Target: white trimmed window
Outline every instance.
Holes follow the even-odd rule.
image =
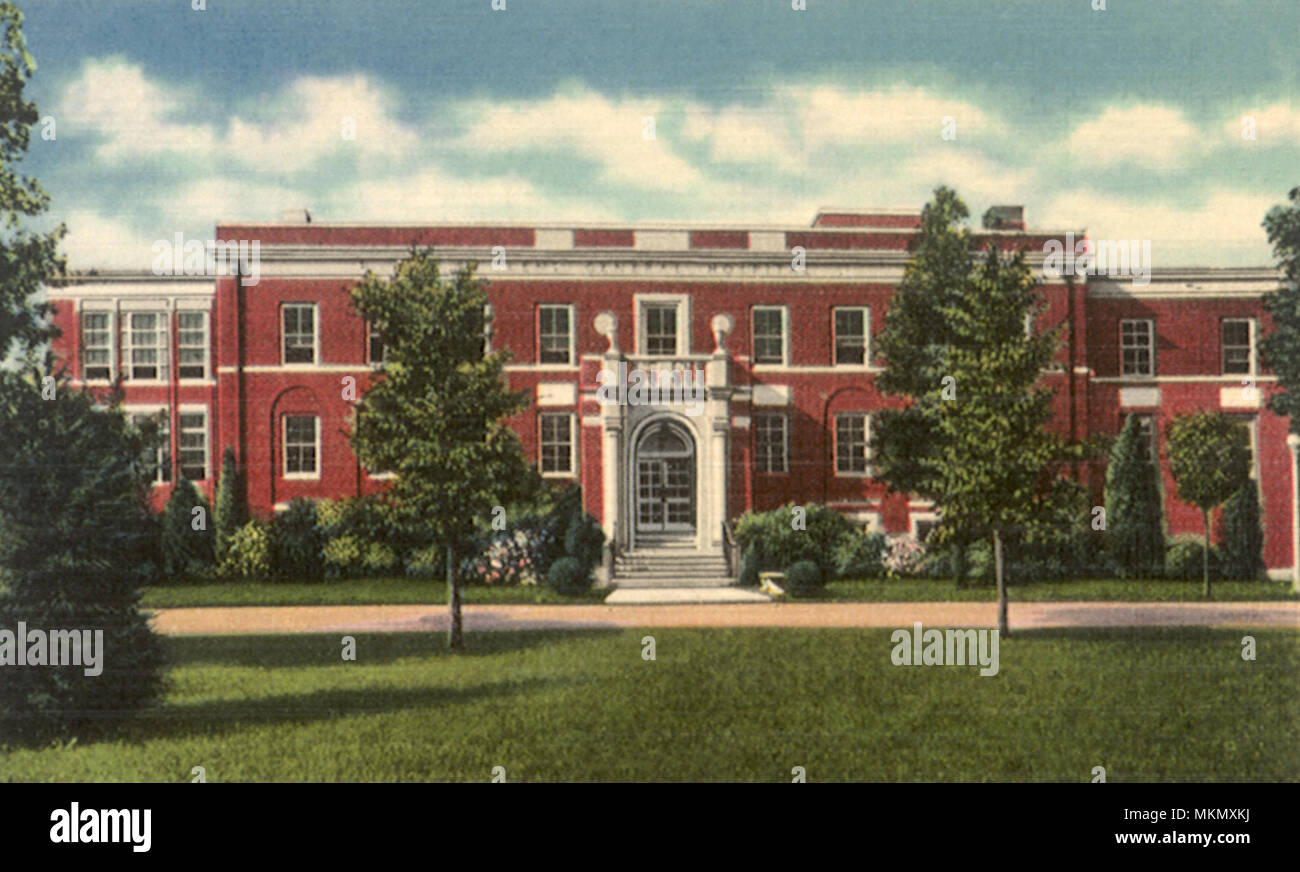
[[[1121,432],[1129,417],[1136,417],[1138,424],[1139,432],[1146,455],[1147,462],[1155,462],[1159,457],[1159,449],[1157,439],[1157,429],[1155,423],[1155,416],[1151,414],[1140,414],[1134,413],[1130,415],[1121,416]]]
[[[834,353],[834,365],[839,366],[865,366],[868,362],[869,309],[865,307],[843,307],[833,309]]]
[[[868,475],[868,457],[869,415],[864,412],[847,412],[837,414],[835,420],[835,436],[836,474],[844,476]]]
[[[139,381],[162,381],[168,379],[168,318],[165,312],[133,312],[124,313],[122,336],[122,353],[125,379]]]
[[[676,355],[678,348],[678,306],[669,304],[649,304],[644,307],[646,348],[645,353],[651,355]]]
[[[319,417],[314,415],[286,415],[283,420],[284,474],[286,478],[315,478],[319,476],[319,450],[320,436]]]
[[[542,474],[546,476],[568,476],[574,473],[574,426],[573,415],[568,413],[541,413],[539,425],[540,465]]]
[[[752,363],[757,364],[773,364],[780,365],[786,363],[786,320],[784,307],[766,306],[754,307],[752,314]]]
[[[157,426],[156,432],[158,441],[155,451],[155,466],[153,480],[155,485],[171,482],[171,461],[169,423],[166,410],[162,409],[158,412],[129,412],[129,419],[133,427],[141,429],[150,422],[155,422]]]
[[[81,317],[81,371],[83,381],[111,381],[113,367],[112,330],[112,313],[107,311],[83,311]]]
[[[191,481],[202,481],[208,478],[209,459],[208,454],[207,411],[187,411],[182,409],[178,417],[179,432],[178,447],[180,473],[182,477]]]
[[[316,338],[317,334],[316,323],[316,304],[290,303],[282,306],[283,364],[314,364],[317,360]]]
[[[178,374],[180,379],[206,379],[208,371],[208,350],[209,344],[208,315],[206,311],[182,310],[177,313],[178,325]]]
[[[1121,336],[1121,374],[1125,376],[1154,376],[1154,320],[1121,320],[1120,328]]]
[[[1255,320],[1246,318],[1229,318],[1221,321],[1222,373],[1226,375],[1233,374],[1253,375],[1256,371],[1255,336]]]
[[[753,417],[753,429],[755,441],[755,462],[756,470],[761,473],[786,473],[788,469],[788,418],[782,414],[760,414]]]
[[[541,305],[538,309],[538,362],[545,364],[572,364],[574,360],[573,306],[569,305]]]

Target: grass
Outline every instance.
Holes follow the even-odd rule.
[[[213,606],[446,604],[446,585],[437,580],[393,577],[368,579],[267,582],[216,582],[173,584],[146,589],[142,604],[150,609]],[[1093,580],[1085,581],[1043,582],[1009,587],[1011,601],[1203,601],[1201,582],[1161,581]],[[952,581],[894,579],[831,582],[819,600],[838,602],[950,601],[957,602],[980,602],[997,600],[992,584],[958,589]],[[587,604],[601,602],[608,593],[597,589],[573,598],[539,586],[492,587],[471,586],[463,589],[466,604]],[[1213,585],[1214,601],[1255,601],[1300,600],[1300,596],[1291,591],[1289,582],[1218,582]]]
[[[1008,585],[1008,599],[1013,602],[1089,601],[1150,602],[1205,602],[1202,582],[1157,580],[1151,581],[1107,579],[1041,582]],[[997,600],[996,587],[991,583],[959,589],[953,581],[915,579],[889,579],[829,582],[820,599],[837,602],[896,602],[919,601],[992,602]],[[1292,591],[1290,582],[1266,581],[1213,582],[1211,600],[1224,602],[1300,600],[1300,595]]]
[[[150,609],[165,608],[215,606],[430,604],[444,604],[448,601],[445,582],[429,579],[415,579],[403,576],[365,579],[258,582],[200,582],[163,585],[147,588],[142,599],[143,606]],[[542,586],[476,586],[462,587],[463,602],[470,604],[593,603],[602,601],[608,592],[594,591],[584,595],[569,597]]]
[[[500,765],[509,781],[790,781],[792,766],[804,766],[810,781],[1090,781],[1093,766],[1105,766],[1108,781],[1300,781],[1300,632],[1257,629],[1258,661],[1241,660],[1241,631],[1179,628],[1024,631],[1001,642],[999,674],[980,678],[977,668],[892,666],[890,630],[655,629],[656,660],[642,660],[642,631],[474,633],[466,657],[446,654],[442,634],[359,634],[357,662],[341,662],[338,636],[169,637],[171,690],[161,708],[71,745],[0,750],[0,778],[15,781],[190,781],[192,766],[203,765],[208,781],[487,781]]]

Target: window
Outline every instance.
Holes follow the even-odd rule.
[[[1154,376],[1153,350],[1154,342],[1154,322],[1150,320],[1121,320],[1121,374],[1127,376]]]
[[[386,362],[386,345],[383,337],[376,326],[373,324],[368,325],[368,344],[367,348],[368,360],[371,364],[378,364]]]
[[[284,466],[286,478],[293,477],[316,477],[319,473],[318,457],[319,453],[319,417],[312,415],[286,415],[284,419]]]
[[[179,463],[181,476],[191,481],[207,480],[208,475],[206,411],[190,412],[182,411],[179,416]]]
[[[569,476],[574,472],[573,453],[573,416],[566,413],[561,414],[541,414],[540,419],[540,464],[543,475]]]
[[[834,312],[834,364],[838,366],[861,366],[867,364],[867,340],[869,321],[869,313],[867,308],[836,308]]]
[[[1232,419],[1245,427],[1249,435],[1250,463],[1250,476],[1258,481],[1259,477],[1258,432],[1258,418],[1253,415],[1230,415]]]
[[[208,342],[208,313],[204,311],[179,311],[178,316],[178,373],[180,379],[205,379],[207,372]]]
[[[124,377],[128,380],[166,380],[168,376],[168,319],[166,313],[156,312],[130,312],[125,314],[122,341],[122,352],[125,365]]]
[[[837,414],[835,426],[836,471],[838,475],[865,475],[868,470],[867,460],[868,434],[869,425],[867,413],[855,412]]]
[[[539,307],[538,316],[538,328],[539,344],[538,359],[539,363],[568,364],[573,363],[573,352],[572,307],[567,305],[544,305]]]
[[[753,312],[753,364],[785,364],[785,310],[780,307],[754,307]]]
[[[647,305],[644,309],[645,319],[646,355],[675,355],[677,351],[677,307],[673,305]]]
[[[913,516],[912,523],[914,534],[914,538],[923,543],[928,542],[930,536],[938,527],[940,522],[936,516],[928,515],[923,517]]]
[[[283,308],[283,362],[287,364],[302,363],[311,364],[316,362],[315,342],[316,338],[316,304],[285,304]]]
[[[757,471],[764,473],[784,473],[788,471],[788,454],[787,419],[785,415],[773,414],[756,415],[754,419],[755,451],[755,462]]]
[[[81,354],[82,376],[84,381],[101,380],[108,381],[112,378],[111,312],[87,311],[81,315]]]
[[[171,479],[171,459],[168,415],[164,413],[160,414],[141,413],[137,412],[130,415],[131,425],[137,429],[143,429],[148,423],[156,423],[157,446],[155,452],[155,466],[153,480],[155,484],[169,483]]]
[[[1224,319],[1221,323],[1222,374],[1253,374],[1255,370],[1254,337],[1254,319]]]

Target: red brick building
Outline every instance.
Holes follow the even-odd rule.
[[[382,343],[351,310],[347,288],[369,269],[385,273],[415,245],[433,247],[448,273],[473,260],[489,284],[493,323],[490,344],[510,351],[509,382],[535,399],[512,423],[545,476],[582,485],[586,505],[623,552],[677,538],[706,553],[720,550],[725,519],[788,502],[824,501],[862,523],[887,532],[923,531],[935,518],[930,506],[888,490],[873,475],[866,448],[873,412],[890,403],[874,389],[873,343],[902,274],[918,213],[823,212],[805,228],[731,228],[460,225],[378,226],[308,223],[218,226],[218,241],[257,243],[256,285],[231,276],[88,275],[50,292],[63,334],[57,345],[79,386],[95,387],[120,374],[131,413],[168,412],[170,449],[160,460],[158,503],[182,474],[212,492],[222,451],[232,445],[245,471],[250,508],[265,516],[296,497],[339,497],[380,491],[384,477],[362,468],[347,442],[353,401],[382,360]],[[1143,415],[1159,448],[1171,416],[1196,409],[1240,415],[1251,427],[1264,506],[1266,563],[1281,575],[1295,565],[1295,494],[1286,423],[1263,407],[1275,380],[1259,366],[1256,340],[1269,327],[1259,299],[1279,280],[1272,269],[1182,269],[1149,272],[1149,279],[1087,275],[1045,278],[1046,324],[1061,324],[1063,347],[1048,378],[1056,389],[1056,426],[1064,435],[1116,434],[1127,414]],[[601,403],[602,370],[621,370],[670,387],[674,371],[698,373],[703,388],[656,403]],[[1004,248],[1023,247],[1037,269],[1049,239],[1070,243],[1064,231],[1026,231],[1013,208],[1003,230],[983,232]],[[1198,513],[1178,500],[1164,463],[1169,532],[1199,532]],[[1075,474],[1098,489],[1100,469],[1079,469]]]

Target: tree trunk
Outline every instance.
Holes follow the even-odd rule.
[[[461,594],[454,546],[448,544],[447,549],[447,578],[450,620],[448,643],[450,652],[462,653],[466,650],[463,634],[463,627],[461,607]]]
[[[966,587],[967,566],[966,557],[966,545],[964,539],[955,543],[955,552],[954,569],[956,576],[955,582],[958,589],[962,589]]]
[[[1210,524],[1208,511],[1203,510],[1204,527],[1205,537],[1203,548],[1203,571],[1204,595],[1207,600],[1211,597],[1211,585],[1209,573],[1208,558],[1208,550],[1210,546]]]
[[[1000,638],[1009,636],[1007,590],[1004,565],[1002,543],[999,530],[995,529],[993,533],[993,539],[995,566],[995,574],[998,591],[998,630]]]

